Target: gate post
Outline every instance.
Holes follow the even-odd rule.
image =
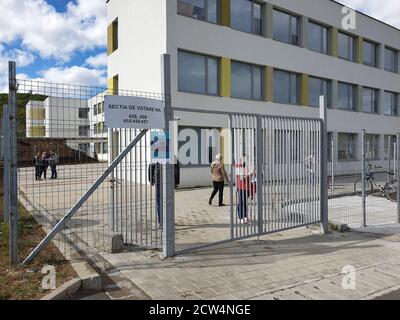
[[[320,133],[321,131],[320,146],[320,207],[321,225],[321,229],[323,233],[328,233],[328,193],[327,189],[328,183],[328,174],[327,170],[328,154],[327,145],[328,147],[327,118],[327,107],[324,95],[320,97],[319,101],[320,105],[320,112],[321,126]]]
[[[9,212],[10,190],[10,163],[9,159],[10,153],[10,141],[9,118],[9,109],[7,105],[3,105],[3,121],[4,119],[3,128],[3,134],[4,138],[3,145],[4,150],[3,157],[4,155],[3,162],[4,166],[3,170],[4,170],[3,174],[4,174],[3,178],[4,200],[4,208],[3,212],[4,216],[4,221],[7,225],[9,222]]]
[[[174,164],[175,160],[172,154],[170,139],[168,140],[169,148],[169,158],[165,165],[165,169],[163,173],[163,181],[162,188],[164,189],[162,193],[163,197],[161,200],[164,205],[163,230],[163,254],[165,258],[172,257],[175,253],[175,179]],[[173,115],[171,103],[171,78],[170,55],[164,53],[161,58],[162,74],[162,85],[165,102],[165,127],[164,131],[167,138],[169,135],[169,124],[173,119]]]
[[[365,137],[366,131],[364,128],[362,131],[362,168],[361,166],[362,172],[362,208],[363,222],[363,226],[366,227],[367,226],[366,211],[366,144]]]
[[[17,204],[18,198],[17,175],[17,139],[16,98],[17,87],[16,78],[16,63],[12,61],[9,61],[9,92],[8,101],[9,111],[10,145],[10,154],[9,158],[10,166],[10,183],[9,218],[9,254],[10,264],[14,265],[18,264],[18,245],[17,247],[18,239],[18,219]]]
[[[264,233],[263,212],[263,206],[264,208],[263,199],[263,187],[264,183],[263,166],[264,161],[263,156],[264,152],[264,147],[262,136],[262,119],[260,115],[258,115],[257,118],[256,136],[257,146],[256,164],[257,182],[257,199],[258,221],[258,234],[260,235]]]
[[[397,150],[396,155],[396,169],[397,167],[396,174],[396,178],[395,176],[396,181],[396,185],[397,201],[397,210],[398,218],[397,222],[400,223],[400,194],[399,190],[400,176],[400,133],[398,133],[396,138],[397,142],[396,146]],[[390,150],[390,146],[389,144],[389,148]]]

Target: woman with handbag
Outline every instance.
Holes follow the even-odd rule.
[[[223,194],[225,181],[229,183],[229,179],[227,174],[225,168],[223,161],[223,157],[221,154],[217,154],[215,158],[215,160],[211,165],[211,171],[213,183],[213,191],[209,199],[209,205],[212,205],[212,202],[217,193],[219,192],[219,205],[220,207],[225,206],[223,203]]]

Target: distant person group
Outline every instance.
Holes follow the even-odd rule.
[[[49,165],[51,169],[51,175],[50,179],[57,179],[57,170],[58,156],[55,152],[51,151],[49,153],[45,152],[41,153],[37,153],[35,157],[34,158],[35,176],[35,180],[37,181],[42,180],[42,176],[46,181],[47,177],[47,172]]]

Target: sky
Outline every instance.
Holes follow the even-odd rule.
[[[7,92],[7,60],[13,60],[17,62],[17,78],[22,79],[29,79],[61,83],[69,83],[105,87],[107,74],[106,36],[107,24],[105,0],[0,0],[0,11],[2,15],[0,22],[0,92]],[[400,0],[338,0],[342,3],[400,28]]]

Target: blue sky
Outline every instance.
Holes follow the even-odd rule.
[[[43,80],[53,82],[71,83],[98,86],[106,86],[106,29],[107,25],[105,0],[0,0],[0,10],[7,19],[0,20],[0,93],[6,88],[7,74],[7,60],[17,60],[18,78]],[[340,0],[338,1],[400,28],[400,2],[396,0],[379,1],[375,0]]]

